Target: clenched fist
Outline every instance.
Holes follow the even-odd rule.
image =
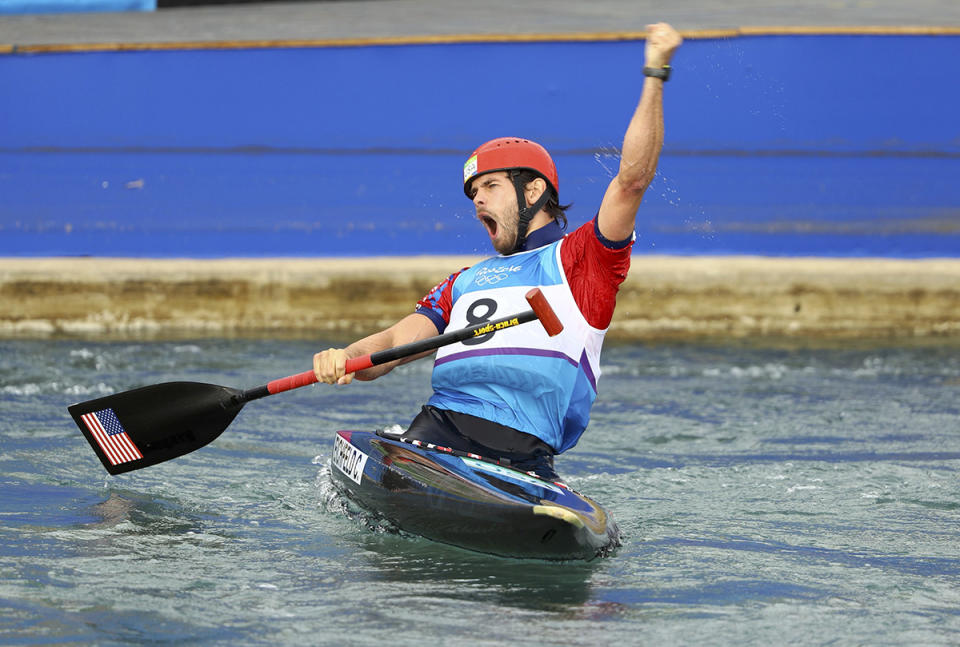
[[[645,49],[645,66],[659,68],[669,64],[675,51],[682,44],[682,37],[673,27],[666,23],[657,23],[646,26],[647,34]]]

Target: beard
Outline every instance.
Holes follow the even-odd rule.
[[[476,215],[485,228],[496,252],[502,255],[507,255],[513,252],[516,246],[519,226],[519,211],[515,208],[505,216],[496,216],[488,211],[481,211]]]

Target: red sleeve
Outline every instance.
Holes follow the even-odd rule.
[[[616,303],[616,295],[629,270],[633,239],[616,243],[604,239],[597,228],[595,218],[566,236],[561,246],[561,259],[564,271],[576,302],[588,323],[597,329],[606,329],[611,322]]]

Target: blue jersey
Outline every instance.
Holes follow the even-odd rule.
[[[563,324],[564,331],[551,339],[537,321],[509,328],[442,348],[438,351],[433,372],[433,394],[428,405],[481,417],[538,437],[559,453],[575,445],[589,422],[589,412],[596,395],[600,351],[605,331],[591,326],[578,307],[561,263],[561,247],[568,241],[564,239],[528,252],[490,258],[453,276],[446,292],[452,300],[449,325],[459,328],[530,309],[524,295],[533,287],[540,288]]]

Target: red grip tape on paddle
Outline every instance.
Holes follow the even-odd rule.
[[[267,389],[270,394],[274,394],[314,384],[319,382],[313,370],[271,381],[267,385]],[[373,366],[370,354],[364,356],[346,360],[345,369],[347,374],[356,372]]]
[[[267,388],[270,394],[274,394],[313,384],[318,381],[312,370],[295,375],[274,380],[267,384]]]
[[[345,371],[347,374],[352,373],[372,367],[374,365],[370,354],[367,355],[346,360]]]
[[[525,295],[528,302],[549,336],[554,336],[562,332],[563,328],[562,324],[543,294],[539,288],[534,288]]]

